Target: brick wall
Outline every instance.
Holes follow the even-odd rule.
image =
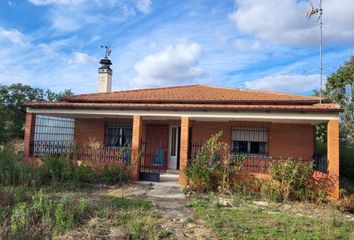
[[[231,144],[232,137],[231,132],[232,127],[240,126],[249,127],[269,127],[269,155],[279,157],[291,157],[312,158],[315,149],[314,142],[314,130],[312,125],[308,124],[291,124],[277,123],[255,122],[216,122],[192,121],[192,142],[202,142],[210,138],[210,136],[222,130],[224,135],[220,139],[227,143]]]
[[[275,124],[273,123],[269,129],[269,152],[271,156],[297,157],[302,158],[311,159],[313,155],[315,147],[314,144],[314,130],[312,125],[306,124]]]
[[[210,136],[222,130],[223,134],[221,140],[230,144],[231,142],[231,129],[236,126],[255,127],[269,127],[269,154],[272,156],[311,158],[314,152],[315,147],[314,140],[314,130],[312,125],[308,124],[290,124],[278,123],[256,122],[222,122],[200,121],[191,121],[192,129],[192,142],[202,142],[210,138]],[[112,122],[116,121],[125,122],[132,122],[132,119],[75,119],[75,141],[79,143],[86,143],[94,140],[103,143],[104,141],[104,126],[105,122]],[[143,121],[142,136],[144,139],[145,135],[146,124],[151,124],[164,123],[168,124],[179,125],[181,121]]]
[[[74,138],[75,142],[82,144],[84,144],[88,143],[92,141],[96,141],[102,144],[104,143],[104,139],[105,123],[109,122],[113,122],[132,123],[132,119],[75,119],[75,127]]]

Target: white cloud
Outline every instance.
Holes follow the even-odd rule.
[[[147,56],[133,66],[139,75],[134,79],[133,84],[134,87],[152,86],[159,86],[171,84],[179,85],[191,81],[195,78],[198,78],[204,75],[204,71],[197,65],[202,52],[202,49],[200,45],[196,43],[189,43],[185,41],[182,41],[159,52]]]
[[[305,17],[305,12],[310,9],[310,4],[306,1],[280,0],[236,0],[237,9],[228,15],[230,19],[240,31],[254,35],[259,38],[263,39],[275,44],[297,46],[314,44],[318,42],[319,29],[318,24],[312,21],[308,21]],[[346,42],[353,42],[354,40],[354,10],[354,5],[352,0],[344,0],[340,1],[332,0],[326,0],[323,4],[324,39],[325,43]]]
[[[247,87],[246,88],[258,90],[264,90],[284,92],[302,93],[311,91],[315,89],[319,89],[320,81],[320,76],[317,74],[310,75],[290,74],[285,74],[283,75],[273,75],[264,77],[256,80],[251,81],[247,81],[243,84]]]
[[[80,52],[73,52],[72,57],[68,62],[71,64],[85,64],[91,62],[97,62],[95,58],[90,56],[86,53]]]
[[[18,30],[14,29],[7,30],[1,27],[0,28],[0,40],[3,39],[5,39],[13,43],[13,44],[17,44],[23,46],[27,45],[28,43],[28,39],[20,32]]]
[[[260,53],[267,52],[271,50],[272,50],[271,46],[268,44],[259,40],[256,40],[244,38],[237,38],[234,43],[235,43],[235,47],[237,51],[245,53],[256,52]]]
[[[136,8],[137,7],[140,12],[141,10],[141,12],[146,14],[150,12],[152,3],[151,0],[138,0],[136,4]]]

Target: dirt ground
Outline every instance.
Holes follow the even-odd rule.
[[[212,231],[208,228],[206,223],[200,219],[197,218],[191,209],[186,206],[188,201],[182,191],[184,189],[180,186],[168,186],[157,183],[135,183],[121,188],[100,190],[98,194],[122,197],[122,196],[136,198],[142,198],[150,201],[160,216],[159,224],[163,230],[170,233],[170,239],[217,239]]]

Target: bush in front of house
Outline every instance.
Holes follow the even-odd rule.
[[[106,166],[102,167],[91,167],[85,164],[78,165],[64,156],[58,156],[52,155],[44,158],[44,164],[40,166],[38,170],[42,172],[42,176],[44,176],[44,182],[59,183],[67,182],[77,184],[82,184],[86,183],[91,184],[105,184],[110,185],[126,183],[129,179],[129,169],[127,165],[123,164]]]
[[[40,166],[32,166],[28,164],[24,164],[19,156],[15,154],[10,145],[0,151],[0,185],[5,186],[31,186],[35,187],[44,185],[53,184],[69,183],[78,184],[88,183],[119,184],[127,182],[129,179],[129,167],[124,164],[93,168],[83,164],[79,165],[79,166],[64,156],[57,156],[55,155],[44,157],[43,162]]]
[[[244,158],[241,156],[232,155],[229,146],[225,143],[220,141],[220,138],[224,132],[221,131],[212,136],[202,146],[200,151],[189,161],[185,170],[185,174],[189,183],[194,190],[201,192],[212,190],[216,190],[222,193],[231,193],[232,183],[232,177],[241,170],[242,166],[241,162]]]
[[[318,186],[313,185],[311,182],[312,178],[313,166],[313,162],[305,162],[295,161],[291,159],[288,159],[283,161],[279,161],[270,165],[269,170],[272,178],[268,180],[263,180],[261,186],[261,193],[263,196],[272,200],[280,201],[295,200],[306,201],[310,201],[319,203],[324,201],[326,197],[326,191]]]
[[[292,159],[282,160],[270,164],[269,171],[272,179],[265,179],[261,180],[253,177],[249,174],[238,175],[242,168],[242,162],[245,158],[245,156],[232,155],[227,145],[219,140],[222,135],[222,131],[211,137],[206,143],[202,145],[201,149],[188,163],[185,172],[189,183],[193,189],[200,192],[213,191],[217,191],[223,194],[229,194],[260,195],[273,201],[281,201],[294,200],[318,202],[324,202],[326,195],[325,190],[311,184],[313,169],[313,162],[306,162],[296,161]]]
[[[38,180],[39,176],[39,172],[31,166],[22,164],[22,159],[15,153],[13,147],[7,144],[0,152],[0,184],[5,186],[12,185],[16,186],[19,185],[23,185],[28,186],[36,184]]]

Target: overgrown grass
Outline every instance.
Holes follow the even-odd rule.
[[[144,200],[136,200],[125,198],[121,198],[98,196],[90,195],[78,192],[65,193],[59,194],[62,196],[48,194],[41,192],[36,192],[26,191],[23,187],[18,188],[8,187],[0,189],[0,239],[43,239],[60,238],[60,236],[76,239],[103,238],[126,239],[157,239],[160,233],[159,225],[157,223],[158,218],[152,209],[151,204]]]
[[[118,165],[101,168],[92,168],[86,165],[78,165],[62,156],[51,156],[45,157],[42,166],[32,166],[23,163],[21,158],[15,154],[11,146],[6,146],[0,153],[0,239],[46,239],[59,238],[64,235],[69,235],[63,238],[76,239],[95,239],[99,238],[128,239],[157,239],[160,234],[156,215],[147,201],[122,198],[95,196],[91,194],[82,194],[77,187],[86,184],[122,184],[127,182],[129,178],[129,168],[125,165]],[[75,186],[75,191],[70,192],[69,186]]]
[[[296,216],[279,212],[272,212],[268,209],[249,207],[238,208],[221,206],[213,203],[211,201],[198,199],[193,201],[191,206],[201,218],[205,220],[214,230],[218,238],[223,239],[354,239],[354,226],[353,222],[336,220],[335,221],[313,218],[302,216]]]
[[[129,178],[129,170],[127,165],[123,164],[100,168],[93,168],[86,165],[80,165],[80,166],[69,160],[64,156],[50,156],[44,157],[42,166],[33,166],[23,163],[21,158],[15,154],[10,145],[1,150],[0,153],[0,185],[7,186],[27,186],[36,187],[46,185],[55,184],[70,183],[78,185],[88,183],[113,184],[119,184],[127,182]]]

